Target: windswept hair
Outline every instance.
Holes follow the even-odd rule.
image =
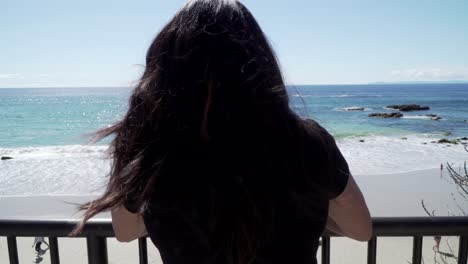
[[[98,131],[95,136],[99,139],[114,135],[110,147],[113,163],[107,188],[102,196],[84,205],[80,209],[85,211],[83,219],[72,234],[80,233],[85,222],[100,212],[119,206],[133,206],[136,211],[143,213],[150,208],[149,199],[165,196],[152,202],[171,199],[183,204],[198,190],[190,184],[203,182],[210,186],[213,212],[210,219],[215,235],[206,234],[210,239],[217,238],[211,245],[218,254],[224,255],[227,263],[251,263],[256,257],[256,253],[263,244],[268,243],[274,224],[273,194],[278,183],[286,180],[292,185],[292,176],[302,164],[301,154],[294,142],[305,133],[300,119],[289,107],[287,92],[276,57],[267,39],[253,16],[243,4],[234,0],[191,0],[164,26],[147,51],[145,70],[130,98],[128,111],[122,119],[110,127]],[[178,193],[176,188],[183,188],[186,195],[170,197],[170,193]]]

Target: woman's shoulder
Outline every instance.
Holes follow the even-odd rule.
[[[303,121],[303,125],[305,129],[307,136],[311,139],[318,143],[318,142],[323,144],[326,146],[332,146],[336,143],[332,135],[323,127],[317,122],[315,120],[311,119],[304,119]]]
[[[320,160],[327,169],[327,178],[329,189],[329,198],[332,199],[342,193],[347,183],[350,172],[348,164],[340,151],[334,138],[328,131],[315,121],[310,119],[304,120],[305,125],[311,136],[321,141],[321,146],[319,149],[323,151],[320,154]]]

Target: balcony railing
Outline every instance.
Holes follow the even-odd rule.
[[[377,260],[377,242],[379,237],[413,237],[413,247],[412,264],[422,264],[422,250],[423,236],[459,236],[458,264],[467,264],[468,248],[468,217],[400,217],[380,218],[373,218],[374,232],[374,237],[368,242],[367,263],[375,264]],[[9,258],[10,264],[18,264],[18,250],[16,242],[16,237],[36,237],[40,236],[49,238],[51,264],[60,264],[59,253],[58,237],[66,237],[77,222],[73,220],[0,220],[0,237],[7,237]],[[85,237],[87,241],[88,264],[103,264],[108,263],[107,246],[106,238],[114,236],[110,220],[92,220],[86,224],[83,233],[78,237]],[[322,264],[330,264],[330,237],[335,235],[326,232],[322,238],[321,257]],[[147,238],[139,238],[139,264],[148,264]]]

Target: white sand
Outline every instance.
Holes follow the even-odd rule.
[[[454,203],[453,198],[457,198],[457,201],[462,208],[468,208],[468,201],[461,198],[457,191],[456,186],[450,181],[446,171],[444,170],[442,177],[439,169],[432,169],[394,174],[368,175],[361,175],[355,176],[356,180],[361,188],[365,197],[372,215],[377,216],[426,216],[421,204],[422,199],[430,211],[434,210],[436,215],[442,216],[455,215],[459,215],[460,211]]]
[[[427,207],[431,210],[435,210],[437,215],[446,216],[448,212],[455,213],[459,212],[452,199],[451,193],[456,193],[456,187],[448,181],[446,177],[440,178],[440,170],[434,169],[395,174],[367,175],[354,176],[361,187],[366,198],[371,212],[373,216],[424,216],[425,213],[421,206],[421,199],[425,199]],[[69,203],[82,203],[90,197],[72,196],[65,197],[59,196],[53,197],[49,196],[25,197],[0,197],[0,218],[6,219],[51,218],[60,218],[64,219],[77,217],[75,210],[76,206]],[[379,238],[378,243],[378,263],[406,263],[411,260],[412,248],[412,238]],[[367,245],[344,238],[333,238],[331,246],[331,263],[365,263]],[[59,238],[60,259],[62,263],[79,264],[87,262],[85,239]],[[108,239],[109,263],[137,263],[138,251],[136,242],[127,244],[119,243],[114,239]],[[32,247],[33,238],[18,238],[18,246],[20,258],[20,263],[32,263],[34,259],[34,251]],[[426,263],[434,263],[432,247],[434,245],[433,238],[426,237],[423,244],[424,248],[423,252]],[[0,263],[8,263],[8,252],[5,238],[0,238]],[[148,242],[150,263],[161,263],[159,255],[149,239]],[[456,255],[458,243],[456,239],[452,238],[450,244]],[[440,247],[444,251],[449,252],[445,237]],[[463,208],[467,208],[468,201],[458,200]],[[41,263],[51,263],[47,253]],[[99,218],[108,218],[109,214],[100,214]]]

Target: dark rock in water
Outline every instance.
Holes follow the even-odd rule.
[[[459,139],[461,140],[468,140],[468,137],[463,137],[461,138]]]
[[[404,140],[407,140],[407,137],[403,137],[400,139]]]
[[[365,140],[361,140],[363,139],[359,140],[359,142],[365,142]]]
[[[458,144],[458,143],[456,139],[454,140],[449,140],[444,138],[439,140],[436,142],[442,144],[448,143],[451,144]]]
[[[431,141],[431,143],[436,143],[436,141]]]
[[[403,116],[401,113],[397,112],[398,113],[372,113],[367,116],[371,117],[386,118],[399,118]]]
[[[422,106],[414,104],[409,104],[411,105],[390,105],[386,107],[388,108],[403,111],[418,111],[425,110],[429,110],[431,109],[427,106]]]
[[[427,145],[427,143],[425,142],[421,144]]]
[[[12,157],[4,156],[3,157],[2,155],[1,160],[5,160],[14,159]]]

